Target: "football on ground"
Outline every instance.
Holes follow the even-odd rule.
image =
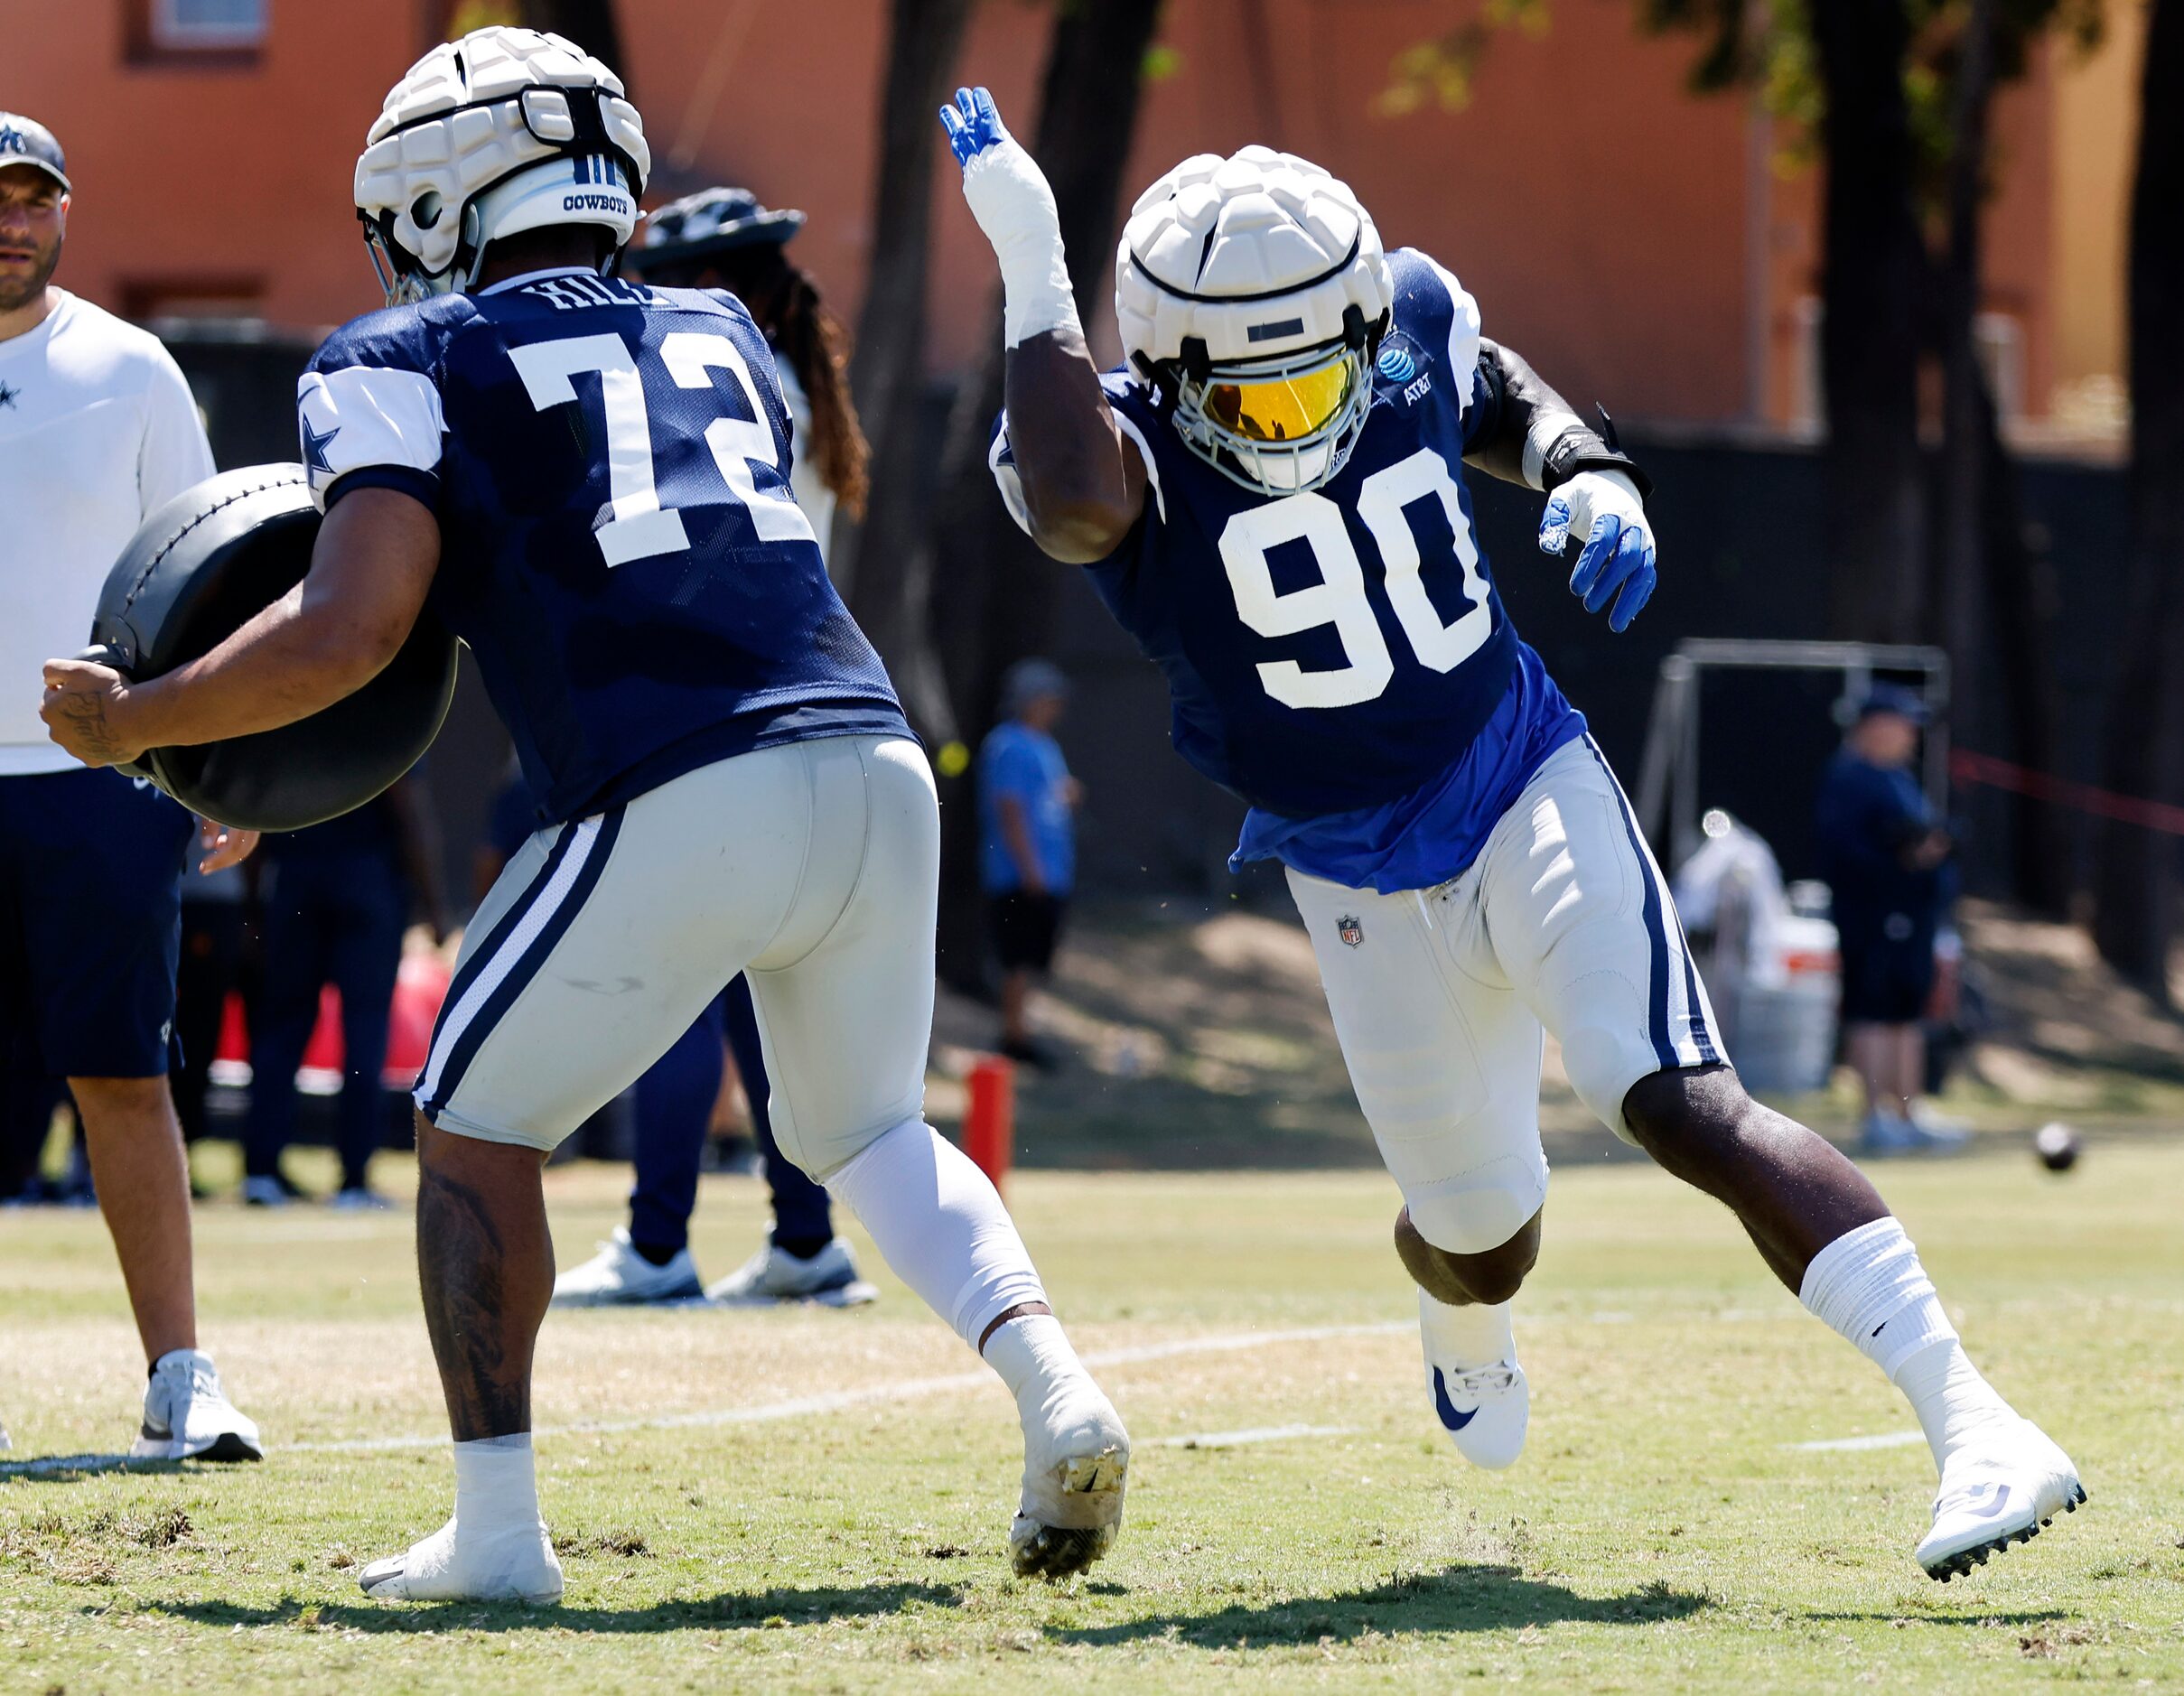
[[[1995,1384],[2071,1449],[2093,1497],[2086,1508],[1944,1589],[1913,1563],[1934,1487],[1930,1458],[1889,1385],[1768,1279],[1724,1213],[1643,1165],[1558,1171],[1541,1268],[1518,1307],[1532,1430],[1517,1466],[1488,1474],[1455,1456],[1421,1387],[1414,1299],[1387,1244],[1395,1192],[1379,1174],[1016,1175],[1009,1196],[1074,1337],[1129,1421],[1135,1447],[1127,1523],[1112,1553],[1085,1580],[1059,1587],[1011,1578],[1005,1543],[1022,1453],[1006,1393],[854,1241],[882,1298],[867,1308],[555,1311],[542,1334],[537,1412],[542,1497],[567,1580],[561,1607],[375,1605],[357,1592],[356,1569],[436,1525],[451,1477],[406,1216],[199,1210],[204,1338],[267,1437],[261,1467],[122,1466],[142,1388],[98,1216],[79,1211],[12,1214],[0,1249],[10,1309],[0,1407],[16,1446],[0,1463],[0,1689],[969,1691],[1030,1680],[1105,1691],[1442,1690],[1473,1680],[1562,1689],[1991,1689],[2020,1678],[2184,1681],[2184,1475],[2179,1472],[2184,1150],[2118,1143],[2075,1176],[2067,1204],[2021,1151],[1892,1169],[1891,1197]],[[575,1165],[547,1175],[558,1251],[573,1265],[620,1219],[624,1172]],[[694,1243],[701,1270],[731,1269],[760,1237],[761,1187],[709,1177]]]

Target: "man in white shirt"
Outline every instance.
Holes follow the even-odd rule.
[[[151,1372],[135,1455],[156,1458],[257,1459],[262,1453],[256,1425],[228,1403],[210,1360],[196,1347],[187,1164],[169,1088],[182,877],[191,815],[146,783],[80,766],[46,737],[37,681],[46,657],[82,648],[107,570],[148,513],[214,471],[201,422],[181,371],[155,338],[53,285],[71,191],[61,149],[42,125],[0,111],[0,1028],[24,1037],[49,1075],[66,1076],[82,1121],[99,1200],[114,1240]],[[205,871],[239,862],[256,837],[204,825]]]

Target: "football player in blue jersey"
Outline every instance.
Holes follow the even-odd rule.
[[[335,331],[313,359],[298,390],[303,448],[325,515],[305,581],[205,657],[138,686],[99,666],[51,666],[48,718],[92,764],[253,732],[323,710],[385,666],[427,604],[470,646],[547,823],[509,862],[471,923],[417,1089],[421,1290],[455,1440],[456,1512],[442,1530],[359,1575],[368,1593],[396,1599],[558,1598],[562,1578],[537,1502],[530,1441],[532,1347],[555,1281],[540,1173],[547,1151],[652,1064],[739,972],[755,996],[780,1147],[858,1214],[888,1263],[991,1364],[1015,1395],[1027,1441],[1022,1501],[1009,1541],[1020,1573],[1078,1571],[1110,1546],[1119,1524],[1128,1449],[1121,1421],[1063,1337],[1027,1252],[988,1180],[921,1118],[932,999],[938,825],[932,779],[877,657],[828,583],[810,525],[789,494],[790,433],[764,338],[733,296],[620,282],[611,264],[631,234],[649,154],[637,113],[607,68],[560,36],[492,26],[432,51],[397,83],[370,130],[354,186],[390,304]]]
[[[1136,201],[1117,250],[1115,302],[1126,363],[1103,375],[1085,349],[1050,187],[980,89],[940,115],[974,212],[1004,278],[1005,403],[990,458],[1010,511],[1050,555],[1077,564],[1170,683],[1177,751],[1251,804],[1237,860],[1279,859],[1311,938],[1354,1086],[1404,1200],[1395,1244],[1418,1289],[1427,1393],[1460,1452],[1486,1468],[1514,1463],[1525,1440],[1529,1394],[1512,1335],[1511,1303],[1538,1254],[1547,1178],[1536,1119],[1543,1028],[1557,1034],[1573,1088],[1610,1129],[1732,1209],[1773,1272],[1888,1374],[1917,1410],[1942,1477],[1921,1565],[1946,1580],[2083,1498],[2073,1464],[1971,1365],[1907,1237],[1858,1169],[1818,1135],[1750,1100],[1726,1063],[1666,885],[1587,727],[1509,624],[1473,531],[1467,467],[1545,492],[1543,549],[1580,542],[1570,589],[1621,632],[1655,586],[1655,551],[1638,467],[1583,424],[1517,354],[1482,337],[1478,306],[1447,268],[1414,248],[1388,252],[1349,187],[1308,162],[1261,147],[1185,160]]]

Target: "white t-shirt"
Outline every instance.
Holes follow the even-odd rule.
[[[812,418],[808,400],[791,365],[773,348],[775,369],[792,426],[792,461],[789,480],[791,492],[810,524],[825,561],[829,554],[836,497],[823,480],[816,458],[810,453]]]
[[[57,305],[35,330],[0,342],[0,777],[74,769],[76,761],[50,741],[38,712],[42,697],[41,667],[47,657],[71,656],[87,646],[97,601],[109,570],[146,515],[179,492],[213,474],[214,466],[202,423],[182,374],[156,338],[63,290]]]

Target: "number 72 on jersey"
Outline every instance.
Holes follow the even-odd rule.
[[[593,532],[610,568],[655,555],[688,550],[689,541],[680,513],[659,503],[642,372],[621,336],[605,333],[541,341],[508,349],[534,405],[542,411],[579,399],[572,377],[580,373],[596,374],[600,381],[607,443],[611,518]],[[730,339],[718,333],[677,331],[662,339],[658,359],[677,388],[709,389],[714,369],[733,377],[750,408],[751,418],[723,415],[710,422],[704,437],[732,495],[748,510],[761,540],[817,542],[811,525],[787,489],[788,468],[779,462],[755,380],[742,354]],[[760,489],[751,468],[764,463],[780,480],[775,488]]]

